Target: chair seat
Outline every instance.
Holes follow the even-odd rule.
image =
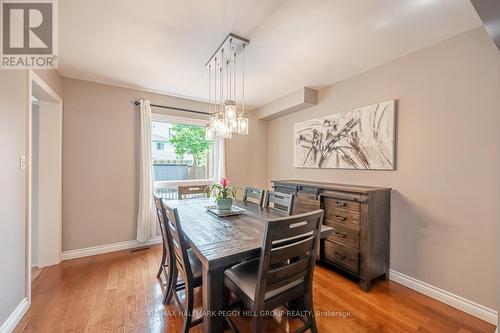
[[[236,265],[230,268],[225,270],[225,277],[233,282],[250,300],[254,301],[257,283],[258,283],[258,272],[260,259],[256,258]],[[301,284],[304,280],[301,278],[274,290],[270,291],[265,294],[265,300],[269,299],[285,291]]]
[[[202,275],[202,265],[200,261],[195,254],[191,248],[187,250],[187,251],[193,277],[195,279],[201,279]]]

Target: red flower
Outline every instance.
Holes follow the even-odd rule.
[[[229,181],[226,177],[222,177],[220,180],[220,184],[221,184],[223,188],[226,188],[229,183]]]

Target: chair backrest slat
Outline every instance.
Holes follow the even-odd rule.
[[[244,202],[252,202],[257,204],[260,206],[262,206],[264,199],[265,194],[265,190],[251,187],[246,187],[244,192],[243,199]]]
[[[319,237],[324,214],[324,210],[318,210],[314,212],[276,219],[267,221],[262,250],[259,264],[258,283],[255,298],[256,304],[263,304],[266,293],[293,283],[294,288],[300,286],[311,288],[312,276],[317,249],[319,245]]]
[[[267,284],[267,291],[271,285],[281,282],[282,280],[290,278],[298,275],[305,274],[307,269],[309,265],[309,255],[305,257],[296,261],[291,262],[268,271]]]
[[[291,216],[288,224],[278,224],[273,228],[272,232],[276,242],[285,240],[291,237],[295,237],[309,233],[315,230],[317,221],[315,217],[298,217]]]
[[[182,250],[180,247],[180,246],[176,240],[174,239],[172,240],[173,246],[173,252],[175,256],[175,258],[182,267],[183,267]]]
[[[297,242],[293,242],[292,244],[287,244],[283,246],[278,247],[271,250],[271,255],[270,264],[272,265],[284,262],[288,260],[297,253],[306,253],[313,250],[315,238],[312,235],[308,237]]]
[[[168,221],[168,227],[167,231],[169,234],[172,241],[172,249],[176,262],[177,268],[185,280],[191,281],[193,277],[190,264],[189,259],[187,252],[188,246],[183,233],[177,210],[177,208],[171,208],[164,201],[163,205]]]
[[[292,213],[293,209],[294,198],[293,194],[282,193],[273,191],[268,191],[265,202],[265,207],[268,207],[283,211],[290,215]]]
[[[179,200],[188,198],[192,198],[203,197],[203,195],[207,186],[203,185],[194,184],[192,185],[182,185],[178,186],[178,196]]]

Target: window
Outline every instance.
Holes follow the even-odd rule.
[[[154,115],[152,126],[152,146],[153,172],[155,189],[155,193],[159,196],[168,199],[177,199],[177,186],[193,183],[200,184],[207,184],[211,182],[212,176],[212,158],[213,142],[205,139],[205,126],[202,122],[198,122],[188,119]]]

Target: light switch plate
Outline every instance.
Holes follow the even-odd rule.
[[[21,155],[20,158],[20,170],[25,170],[26,168],[26,159],[25,155]]]

